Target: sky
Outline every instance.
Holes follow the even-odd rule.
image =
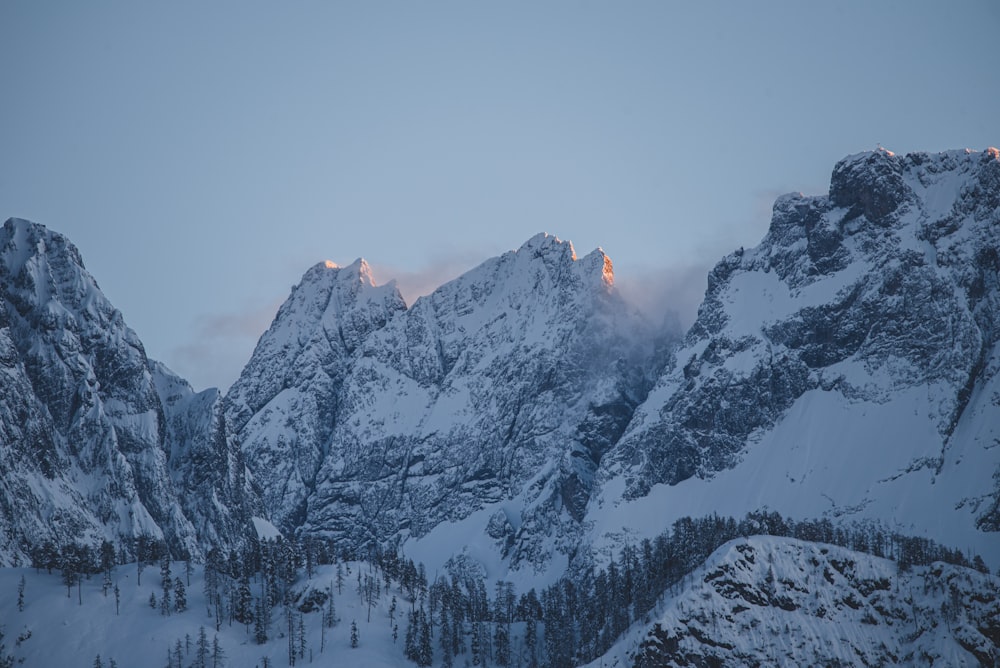
[[[1000,145],[999,2],[983,1],[693,2],[563,2],[256,2],[4,1],[0,7],[0,219],[24,217],[65,235],[79,247],[87,267],[153,356],[200,388],[230,386],[289,290],[316,261],[368,259],[379,283],[396,278],[408,302],[488,258],[516,248],[542,230],[573,242],[579,256],[601,246],[612,259],[621,291],[655,316],[672,309],[691,322],[712,264],[734,248],[755,246],[766,232],[773,199],[784,192],[825,193],[836,160],[880,145],[899,153]]]

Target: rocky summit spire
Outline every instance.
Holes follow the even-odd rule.
[[[316,473],[326,454],[331,433],[339,415],[338,394],[355,350],[376,330],[384,326],[396,314],[407,308],[395,284],[376,286],[367,263],[362,258],[343,268],[332,262],[319,262],[307,271],[278,312],[268,331],[263,334],[250,360],[226,397],[226,420],[239,442],[260,488],[269,517],[280,526],[292,532],[304,519],[305,500],[312,490]]]

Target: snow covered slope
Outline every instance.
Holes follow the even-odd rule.
[[[218,665],[233,668],[260,666],[266,658],[271,666],[289,666],[286,618],[281,605],[274,609],[268,634],[271,640],[262,645],[253,640],[254,629],[224,618],[217,632],[205,592],[203,566],[194,566],[189,581],[183,563],[174,561],[171,575],[186,583],[187,610],[165,616],[149,604],[150,595],[162,596],[160,569],[154,564],[146,569],[138,585],[135,564],[112,568],[109,591],[103,591],[103,575],[96,574],[68,592],[58,573],[48,574],[25,568],[0,568],[0,613],[5,650],[0,651],[29,667],[60,666],[90,668],[99,655],[105,668],[113,661],[121,668],[164,668],[171,653],[170,666],[176,666],[173,652],[180,642],[183,666],[198,665],[198,637],[204,629],[210,650],[217,643],[220,650]],[[298,609],[292,608],[305,632],[305,657],[296,658],[301,665],[346,665],[376,668],[413,665],[404,658],[405,611],[410,607],[398,589],[378,597],[369,617],[367,604],[356,592],[356,574],[366,564],[348,563],[345,574],[346,581],[340,594],[335,592],[337,624],[332,628],[322,628],[322,610],[300,615]],[[317,567],[312,579],[295,581],[295,590],[300,593],[311,588],[324,590],[336,581],[336,567]],[[399,597],[399,609],[394,614],[399,636],[395,642],[392,637],[393,623],[389,613],[392,594]],[[22,576],[24,580],[23,610],[16,609],[17,592]],[[356,621],[359,637],[358,648],[351,647],[350,627]],[[118,585],[119,597],[116,603],[114,586]]]
[[[901,572],[894,562],[834,546],[782,538],[760,536],[734,540],[720,548],[676,590],[663,596],[650,620],[634,625],[606,655],[589,666],[825,665],[830,666],[889,665],[933,665],[966,666],[993,665],[1000,656],[1000,579],[976,571],[939,562]]]
[[[1000,151],[898,155],[882,150],[848,157],[835,166],[828,197],[789,195],[777,199],[770,230],[758,248],[737,251],[722,260],[710,274],[706,298],[672,368],[658,382],[619,442],[601,463],[602,494],[588,509],[594,538],[655,530],[635,520],[658,512],[658,526],[684,515],[735,514],[765,506],[794,517],[874,518],[900,529],[980,552],[994,568],[1000,565],[997,500],[1000,488],[1000,294]]]
[[[241,509],[236,505],[208,509],[196,526],[186,510],[214,502],[209,496],[182,499],[171,475],[170,448],[189,453],[201,436],[191,431],[183,436],[175,418],[178,403],[161,399],[159,387],[187,385],[147,359],[141,343],[86,270],[76,248],[63,237],[29,221],[10,219],[0,232],[0,445],[0,563],[23,560],[32,547],[48,541],[58,544],[133,537],[142,534],[165,539],[177,553],[200,554],[204,546],[230,543],[239,539]]]

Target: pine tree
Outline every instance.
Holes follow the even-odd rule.
[[[357,648],[359,645],[359,636],[356,621],[352,620],[351,629],[351,634],[350,639],[352,648]]]
[[[103,576],[102,587],[102,593],[106,598],[108,592],[111,588],[113,584],[111,577],[110,570],[104,572]]]
[[[294,622],[294,617],[290,607],[286,605],[285,612],[287,630],[288,656],[289,666],[295,666],[297,645],[296,638],[296,628]]]
[[[169,616],[171,612],[171,599],[170,590],[169,587],[163,590],[160,600],[160,613],[164,616]]]
[[[213,548],[206,556],[203,573],[203,592],[208,606],[213,606],[217,598],[218,584],[218,566],[221,556],[217,548]]]
[[[18,589],[17,608],[19,612],[23,612],[24,608],[24,597],[26,582],[23,574],[19,580]]]
[[[93,668],[104,668],[104,667],[100,654],[98,654],[95,659],[93,664]]]
[[[171,562],[168,554],[165,553],[160,560],[161,587],[164,592],[168,592],[172,587],[171,568]]]
[[[306,630],[304,623],[304,614],[300,612],[298,615],[298,625],[299,657],[300,659],[304,659],[308,647]]]
[[[471,648],[472,660],[472,665],[477,666],[482,664],[482,652],[480,634],[480,625],[478,622],[472,624]]]
[[[496,654],[495,658],[498,666],[507,666],[510,664],[511,650],[509,630],[509,626],[504,622],[497,621],[494,636],[494,646],[496,650]]]
[[[442,665],[446,668],[451,668],[453,664],[453,657],[452,650],[453,640],[451,636],[453,631],[451,624],[448,618],[448,607],[442,604],[440,611],[440,626],[439,641],[442,651]]]
[[[327,599],[323,614],[322,626],[326,628],[332,628],[336,623],[336,613],[333,592],[333,585],[331,583],[327,591]]]
[[[537,649],[537,619],[532,615],[527,618],[525,626],[525,643],[528,653],[528,668],[538,668]]]
[[[432,665],[433,661],[433,650],[430,637],[430,625],[427,620],[423,607],[421,607],[417,615],[419,630],[419,635],[417,653],[417,664],[423,667],[428,667]]]
[[[149,600],[149,606],[155,610],[157,607],[157,600],[155,594],[155,592],[151,592],[150,595]]]
[[[344,580],[344,574],[342,562],[338,562],[336,566],[336,582],[338,591],[338,595],[342,595],[342,588]]]
[[[247,634],[249,634],[250,624],[254,621],[253,608],[253,597],[250,590],[249,581],[246,577],[242,577],[236,595],[234,615],[235,620],[240,623],[245,625]]]
[[[176,612],[183,612],[187,609],[186,590],[184,583],[179,576],[174,581],[174,608]]]
[[[366,574],[363,588],[364,594],[364,598],[367,604],[367,622],[370,623],[371,611],[372,607],[378,596],[377,591],[377,579]]]
[[[116,616],[120,615],[120,589],[116,581],[114,588],[114,592],[116,607]]]
[[[100,569],[110,576],[111,570],[115,563],[115,549],[114,544],[106,540],[102,540],[99,550],[99,563]]]
[[[498,581],[496,585],[496,594],[494,604],[494,620],[496,624],[494,636],[494,645],[496,649],[496,661],[499,666],[509,666],[511,657],[510,628],[514,610],[514,591],[512,583],[502,581]]]
[[[417,661],[417,623],[415,611],[411,610],[408,614],[408,621],[405,635],[404,646],[404,654],[406,658],[415,662]]]
[[[68,547],[63,549],[61,556],[61,576],[63,584],[67,587],[67,598],[71,598],[71,592],[72,588],[76,583],[78,576],[76,569],[75,555],[71,554]]]
[[[217,634],[214,636],[211,657],[211,664],[212,668],[223,668],[225,661],[226,655],[222,647]]]
[[[198,639],[196,644],[194,668],[208,668],[208,663],[210,652],[209,645],[205,628],[202,625],[199,629]]]
[[[254,639],[257,644],[262,645],[268,641],[266,618],[268,614],[263,599],[258,604],[256,613],[254,617]]]

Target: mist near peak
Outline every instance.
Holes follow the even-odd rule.
[[[702,302],[707,284],[707,274],[715,262],[706,261],[697,263],[657,268],[648,267],[635,270],[616,271],[615,286],[622,298],[661,331],[686,332],[696,319],[698,308]]]

